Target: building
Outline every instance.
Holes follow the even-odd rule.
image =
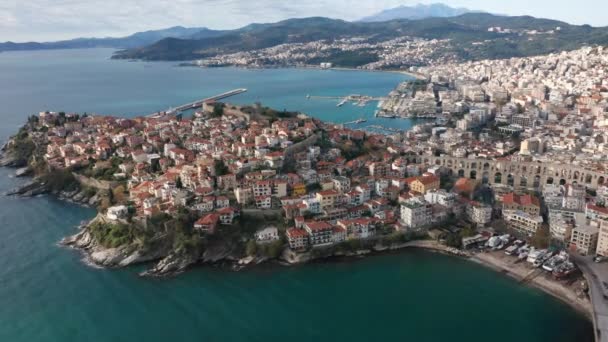
[[[274,227],[268,227],[261,230],[258,230],[255,234],[256,241],[260,243],[266,243],[275,241],[279,240],[278,228]]]
[[[428,191],[434,190],[438,190],[440,187],[440,180],[438,176],[432,175],[425,175],[420,177],[417,177],[409,183],[410,190],[418,192],[424,194]]]
[[[543,223],[543,219],[542,216],[536,215],[531,215],[525,212],[521,211],[509,211],[504,213],[505,219],[507,223],[511,228],[526,234],[531,235],[535,234],[538,229],[540,228]]]
[[[456,194],[448,192],[442,189],[438,190],[434,190],[426,192],[424,197],[426,201],[432,204],[438,204],[450,208],[454,206],[456,198]]]
[[[518,195],[514,193],[509,193],[503,196],[503,204],[502,206],[503,212],[514,211],[521,211],[530,215],[535,216],[540,215],[540,203],[539,199],[535,196],[527,194],[523,195]]]
[[[573,229],[570,242],[571,242],[571,248],[575,250],[582,255],[593,255],[596,250],[598,242],[599,230],[598,223],[591,221],[591,224],[583,224]]]
[[[214,233],[217,227],[220,220],[220,215],[215,213],[211,213],[202,217],[194,223],[194,229],[206,233],[210,233],[210,234]]]
[[[306,249],[309,244],[309,237],[308,233],[304,229],[294,228],[290,228],[286,230],[286,235],[289,245],[292,250],[299,250]]]
[[[334,189],[342,193],[345,193],[351,190],[351,183],[350,178],[342,176],[337,176],[332,178],[332,181],[334,185]]]
[[[417,229],[429,225],[432,221],[432,205],[423,200],[417,199],[411,199],[402,203],[400,212],[402,224],[408,228]]]
[[[316,198],[319,203],[321,211],[322,210],[329,208],[333,208],[337,201],[339,194],[337,191],[333,190],[324,190],[326,191],[321,191],[316,194]]]
[[[242,205],[246,205],[251,204],[254,198],[253,193],[251,188],[243,188],[239,187],[234,190],[234,192],[237,202],[238,203]]]
[[[599,232],[597,244],[596,254],[599,255],[604,256],[608,256],[608,220],[600,220],[599,223]]]
[[[321,221],[310,221],[304,223],[304,229],[308,232],[310,244],[314,246],[332,243],[333,237],[333,226],[327,222]]]
[[[120,206],[115,206],[108,208],[106,216],[108,219],[113,220],[115,221],[126,217],[128,213],[128,209],[127,207],[123,205],[118,205]]]
[[[482,204],[478,202],[471,202],[466,204],[466,215],[469,221],[478,225],[479,226],[484,226],[490,223],[492,219],[492,206]]]

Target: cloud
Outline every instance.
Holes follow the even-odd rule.
[[[435,2],[438,0],[311,0],[300,1],[278,0],[68,0],[0,0],[0,41],[9,40],[21,41],[28,40],[52,40],[88,36],[121,36],[144,30],[163,28],[176,25],[189,26],[203,26],[220,29],[241,27],[253,22],[272,22],[292,17],[322,16],[350,20],[357,19],[377,12],[384,9],[404,5]],[[589,14],[587,8],[598,7],[595,0],[579,0],[581,6],[572,9],[567,0],[537,0],[532,3],[528,0],[513,0],[506,2],[479,0],[443,0],[448,4],[454,6],[463,6],[472,9],[511,14],[530,14],[543,17],[552,17],[567,20],[587,20],[592,24],[598,25],[605,21],[599,10]]]

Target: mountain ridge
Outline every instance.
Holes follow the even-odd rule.
[[[261,49],[282,44],[303,43],[320,40],[332,41],[345,38],[368,37],[373,41],[387,40],[405,36],[428,39],[447,39],[453,42],[455,51],[451,51],[466,60],[485,58],[506,58],[548,53],[577,48],[586,44],[608,44],[608,27],[600,28],[572,25],[552,19],[540,19],[527,16],[501,16],[484,13],[467,13],[456,17],[442,18],[435,17],[415,20],[399,19],[383,22],[353,22],[317,17],[286,20],[270,24],[256,24],[216,37],[194,40],[170,38],[165,38],[154,44],[135,49],[128,49],[117,53],[113,58],[128,58],[152,60],[191,60],[212,57],[217,55]],[[553,32],[544,36],[529,34],[525,32]],[[494,27],[501,27],[501,32],[493,31]]]
[[[98,38],[94,37],[90,38],[83,37],[65,40],[50,42],[13,42],[9,41],[0,43],[0,51],[12,51],[35,50],[85,48],[101,47],[118,48],[123,49],[130,48],[134,48],[151,44],[168,37],[185,38],[195,37],[201,39],[221,35],[226,31],[212,30],[205,27],[198,27],[188,28],[181,26],[174,26],[165,29],[142,31],[123,37],[110,37]]]
[[[398,19],[421,19],[433,17],[453,17],[468,13],[486,13],[482,11],[475,11],[462,7],[457,8],[446,5],[441,3],[426,4],[418,4],[414,6],[401,5],[401,6],[383,10],[373,15],[364,17],[357,21],[362,22],[380,22]]]

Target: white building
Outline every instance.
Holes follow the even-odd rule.
[[[120,206],[115,206],[108,208],[107,212],[106,217],[111,220],[118,220],[123,218],[127,216],[128,212],[128,208],[127,207],[123,205],[118,205]]]
[[[260,243],[264,243],[271,242],[279,240],[278,228],[274,227],[268,227],[261,230],[258,230],[255,234],[256,241]]]
[[[409,228],[414,229],[420,228],[431,224],[432,220],[432,205],[423,200],[419,199],[412,199],[402,203],[400,212],[401,216],[401,220],[404,225]]]
[[[469,203],[466,207],[466,211],[467,217],[471,222],[476,224],[480,226],[484,226],[490,223],[492,219],[492,206],[486,205],[479,203],[475,202],[473,203]]]
[[[432,190],[427,192],[424,196],[425,200],[429,203],[434,204],[438,204],[450,208],[454,206],[456,198],[456,194],[448,192],[442,189],[439,190]]]
[[[522,211],[509,211],[504,213],[505,219],[511,228],[526,233],[530,235],[535,234],[537,230],[542,226],[543,220],[542,216],[538,216],[530,215]]]

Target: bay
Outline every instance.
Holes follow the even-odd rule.
[[[382,340],[415,341],[592,341],[591,323],[569,307],[538,290],[520,285],[505,276],[464,260],[422,251],[407,251],[345,262],[330,262],[291,267],[267,265],[238,273],[211,267],[200,267],[176,278],[163,280],[142,279],[137,276],[137,268],[118,270],[94,269],[83,264],[79,253],[57,246],[57,240],[75,232],[77,224],[95,215],[93,210],[58,201],[46,196],[28,199],[0,196],[0,341],[193,341],[270,341],[286,339],[293,341],[359,341]],[[398,74],[294,69],[261,70],[180,68],[173,63],[110,61],[111,49],[76,50],[1,53],[0,61],[0,138],[5,139],[19,127],[28,115],[44,110],[97,113],[130,116],[150,113],[240,87],[249,88],[248,92],[230,99],[234,103],[244,104],[256,101],[280,109],[299,110],[323,119],[338,122],[348,121],[364,116],[374,122],[404,129],[411,127],[413,121],[372,118],[375,105],[336,107],[337,100],[306,100],[306,95],[340,96],[355,93],[382,97],[407,76]],[[0,194],[24,182],[12,177],[13,170],[0,168]]]

